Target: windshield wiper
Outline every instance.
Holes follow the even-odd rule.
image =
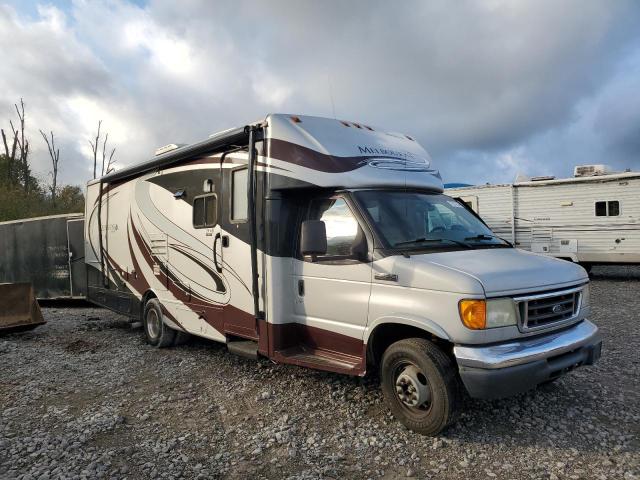
[[[396,247],[403,245],[406,245],[422,243],[435,243],[450,242],[453,244],[467,248],[473,248],[469,244],[459,241],[451,239],[440,238],[434,239],[429,239],[424,237],[420,237],[413,240],[399,242],[394,244],[393,246]]]
[[[497,239],[503,242],[512,247],[514,246],[508,241],[500,237],[494,235],[478,234],[478,235],[467,237],[464,239],[465,241],[474,240],[490,240]]]

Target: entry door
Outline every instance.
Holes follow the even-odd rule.
[[[223,185],[221,197],[221,208],[220,229],[215,245],[217,258],[221,258],[225,283],[229,289],[228,302],[224,308],[224,325],[225,333],[251,339],[258,340],[258,327],[254,313],[251,278],[251,256],[250,233],[248,219],[247,188],[247,166],[242,160],[230,158],[230,163],[222,164]]]
[[[322,220],[325,224],[327,236],[327,254],[314,259],[308,258],[295,261],[293,295],[296,300],[294,309],[296,322],[307,328],[303,338],[312,339],[322,348],[324,338],[333,338],[337,341],[341,334],[353,338],[362,339],[367,320],[372,274],[371,263],[361,258],[356,258],[354,248],[359,242],[364,234],[347,200],[341,196],[326,198],[319,198],[312,201],[306,215],[306,220]],[[339,334],[336,338],[328,334]],[[331,344],[324,347],[331,348]]]
[[[87,282],[84,252],[84,219],[67,220],[67,230],[68,246],[71,292],[71,296],[77,297],[82,296],[86,296],[86,290]]]

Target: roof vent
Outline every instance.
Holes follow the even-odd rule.
[[[158,156],[163,154],[180,148],[185,146],[187,144],[169,144],[158,148],[155,152],[155,156]]]
[[[555,176],[535,176],[530,178],[530,181],[541,181],[554,180],[555,178]]]
[[[613,173],[612,167],[608,165],[602,164],[596,164],[594,165],[582,165],[574,167],[574,177],[585,177],[594,176],[605,175]]]

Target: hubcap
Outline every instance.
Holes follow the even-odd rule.
[[[147,327],[150,338],[157,338],[159,334],[160,330],[160,320],[158,315],[154,308],[150,308],[147,314]]]
[[[431,398],[430,389],[426,377],[416,366],[411,364],[401,368],[400,372],[396,379],[395,385],[396,389],[396,393],[400,401],[408,407],[417,408],[423,408],[427,406]]]

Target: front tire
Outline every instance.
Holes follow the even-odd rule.
[[[446,354],[430,341],[420,338],[410,338],[393,343],[384,353],[381,364],[381,385],[385,400],[394,416],[409,429],[425,435],[436,435],[456,420],[460,410],[462,394],[454,363]]]
[[[162,309],[161,305],[158,299],[152,298],[145,305],[143,321],[146,339],[148,344],[161,348],[173,345],[176,336],[176,332],[164,323]]]

